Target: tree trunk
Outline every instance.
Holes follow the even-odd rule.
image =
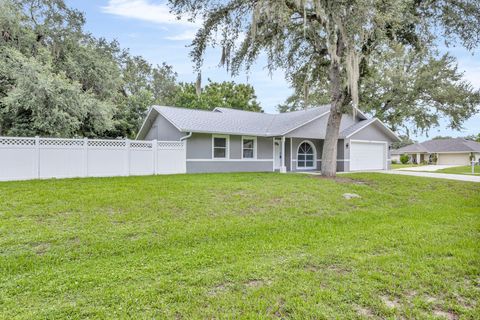
[[[335,177],[336,173],[337,163],[337,147],[339,134],[339,130],[341,121],[342,113],[337,111],[334,103],[332,103],[328,120],[326,134],[323,146],[322,155],[321,170],[322,176],[329,177]]]
[[[322,155],[321,170],[322,176],[329,177],[336,177],[337,161],[337,147],[343,108],[347,100],[343,86],[341,64],[336,60],[332,58],[329,73],[329,77],[331,88],[331,95],[332,99],[329,117],[327,124],[326,134],[323,146]],[[340,35],[337,37],[337,56],[342,58],[344,47],[344,45]]]

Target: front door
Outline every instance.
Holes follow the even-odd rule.
[[[274,168],[275,170],[279,170],[281,166],[281,150],[280,141],[275,141],[274,146]]]

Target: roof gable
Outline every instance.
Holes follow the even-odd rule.
[[[371,118],[373,119],[364,120],[360,121],[353,125],[347,128],[340,132],[339,137],[340,138],[345,139],[349,138],[355,134],[366,128],[371,125],[376,125],[390,137],[395,141],[400,141],[399,137],[391,130],[381,121],[377,118]]]
[[[468,140],[461,138],[453,138],[451,139],[443,139],[431,140],[406,146],[395,150],[395,154],[399,154],[413,152],[440,153],[445,152],[480,152],[480,143],[473,141]]]
[[[330,110],[330,105],[323,105],[318,107],[285,113],[273,114],[240,110],[220,107],[214,109],[213,111],[163,106],[153,106],[150,110],[137,136],[137,139],[144,138],[150,127],[153,119],[159,114],[166,119],[181,132],[218,133],[237,135],[268,136],[283,136],[316,120],[329,114]],[[353,120],[354,123],[360,119],[366,119],[365,115],[361,112],[357,112]]]

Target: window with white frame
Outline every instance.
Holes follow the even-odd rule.
[[[252,159],[256,158],[256,145],[257,145],[255,137],[242,137],[242,158],[247,159]]]
[[[300,144],[298,148],[297,155],[297,167],[305,169],[310,168],[314,168],[315,166],[315,150],[313,144],[307,141],[305,141]]]
[[[226,136],[214,135],[213,137],[212,135],[213,153],[213,158],[216,159],[223,159],[228,158],[228,136]]]

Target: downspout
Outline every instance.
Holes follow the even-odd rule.
[[[192,136],[192,132],[189,132],[187,135],[180,138],[180,143],[181,141],[184,145],[184,149],[183,147],[184,153],[184,169],[185,171],[183,172],[187,173],[187,165],[186,167],[187,159],[187,146],[186,139],[190,138]]]
[[[189,132],[187,135],[180,138],[180,141],[184,141],[186,139],[190,138],[192,136],[192,132]]]

